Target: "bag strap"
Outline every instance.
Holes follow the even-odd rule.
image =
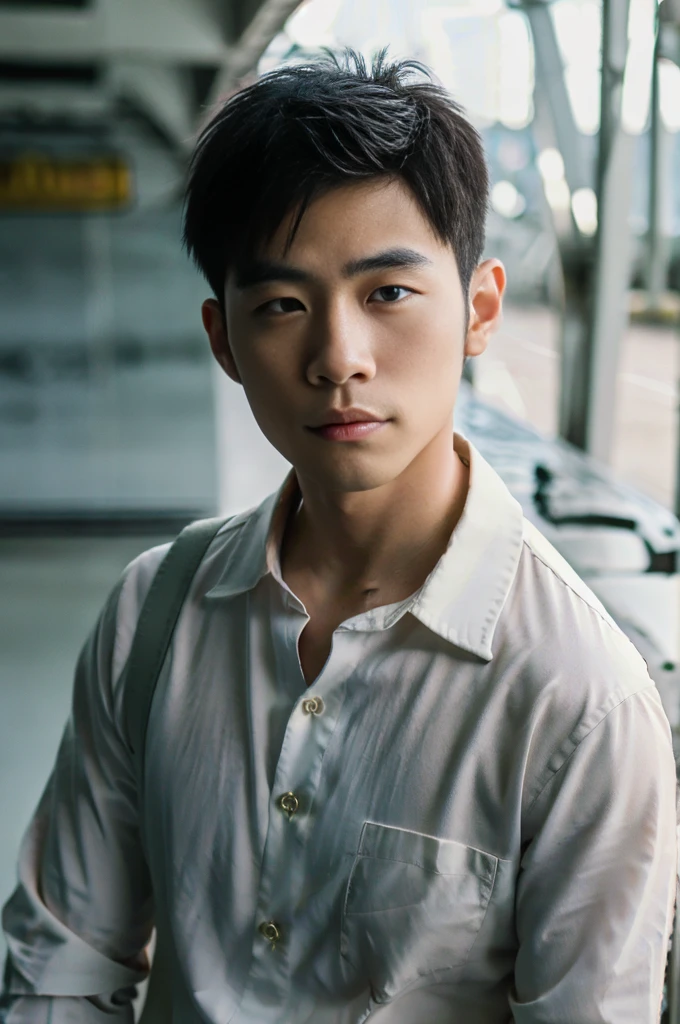
[[[227,520],[222,517],[196,521],[184,528],[168,551],[156,573],[142,607],[121,682],[123,693],[123,713],[128,739],[136,765],[138,782],[141,790],[144,777],[144,758],[147,728],[151,705],[159,676],[183,605],[193,578],[211,542]]]

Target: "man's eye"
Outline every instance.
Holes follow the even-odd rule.
[[[266,313],[281,314],[289,313],[304,309],[303,303],[298,299],[291,297],[284,297],[271,300],[263,304],[257,308],[256,312]]]
[[[394,303],[400,301],[406,296],[413,293],[410,289],[400,286],[391,285],[380,287],[373,292],[370,299],[382,303]]]

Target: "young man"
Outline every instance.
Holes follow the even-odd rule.
[[[55,769],[22,850],[20,883],[3,916],[9,944],[5,1005],[8,1024],[132,1021],[131,996],[147,970],[145,949],[155,925],[159,939],[145,1020],[183,1024],[356,1024],[369,1018],[379,1024],[653,1024],[659,1016],[675,879],[675,774],[668,726],[643,661],[582,582],[526,520],[503,484],[465,438],[453,434],[453,408],[464,358],[481,353],[500,317],[505,275],[499,261],[481,259],[488,176],[480,139],[451,99],[410,67],[378,60],[371,72],[349,59],[276,71],[230,99],[202,134],[193,160],[186,209],[186,243],[216,294],[203,305],[203,320],[215,357],[229,377],[241,383],[262,431],[294,467],[279,493],[219,531],[194,579],[155,693],[146,745],[143,784],[136,775],[123,716],[120,680],[142,602],[165,551],[156,548],[134,561],[109,601],[78,667],[72,714]]]

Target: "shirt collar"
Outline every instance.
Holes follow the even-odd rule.
[[[486,660],[492,659],[492,642],[495,629],[517,570],[523,540],[523,516],[521,508],[500,478],[468,440],[456,432],[453,446],[461,458],[470,463],[470,483],[464,511],[441,558],[418,592],[409,599],[389,607],[388,614],[374,617],[373,628],[387,628],[408,611],[431,630],[456,646]],[[223,570],[217,583],[207,594],[207,598],[226,598],[251,590],[265,575],[270,574],[281,583],[279,555],[283,532],[294,502],[299,501],[299,489],[292,469],[279,489],[256,509],[231,519],[221,532],[226,542],[221,554]]]
[[[454,437],[454,446],[459,455],[470,462],[470,485],[463,513],[451,536],[448,547],[419,592],[410,612],[429,628],[455,645],[486,660],[491,660],[493,635],[516,573],[523,544],[524,520],[522,509],[498,475],[467,439],[457,433]]]
[[[223,538],[223,546],[219,553],[223,568],[217,583],[206,594],[206,598],[229,598],[253,589],[264,576],[270,573],[281,581],[279,555],[284,529],[294,501],[299,500],[299,489],[295,472],[291,470],[278,490],[265,499],[259,506],[231,518],[218,533],[218,542]]]

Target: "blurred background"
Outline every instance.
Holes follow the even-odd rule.
[[[286,465],[259,435],[239,389],[213,370],[198,311],[207,290],[180,249],[181,185],[195,135],[211,107],[246,77],[347,44],[369,56],[380,48],[425,62],[466,109],[484,138],[493,179],[486,252],[506,262],[510,288],[504,323],[487,353],[470,367],[457,412],[459,426],[498,470],[531,518],[589,583],[646,657],[674,727],[680,725],[680,475],[678,407],[678,329],[680,322],[680,0],[247,0],[0,0],[0,902],[12,889],[17,844],[49,771],[68,709],[72,670],[79,646],[122,567],[141,549],[170,538],[192,517],[247,508],[277,486]]]

